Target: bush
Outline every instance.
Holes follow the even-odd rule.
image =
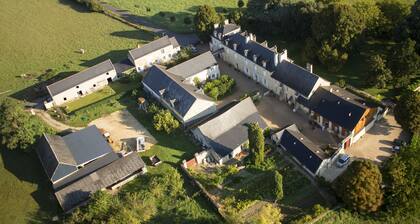
[[[170,19],[171,22],[175,22],[176,21],[176,17],[175,16],[171,16]]]
[[[153,122],[154,128],[158,131],[164,131],[168,134],[172,133],[173,131],[179,127],[180,123],[176,120],[168,109],[160,109],[153,117]]]
[[[227,75],[223,75],[219,78],[214,80],[208,81],[205,83],[203,88],[206,95],[207,95],[215,100],[216,100],[220,99],[230,93],[235,84],[235,80]]]
[[[186,17],[184,18],[184,22],[187,26],[188,25],[192,24],[192,19],[190,17]]]
[[[165,17],[165,13],[163,12],[159,12],[159,14],[161,17]]]

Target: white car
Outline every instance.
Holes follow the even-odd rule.
[[[346,154],[340,154],[339,157],[336,162],[336,166],[340,168],[341,168],[347,165],[350,161],[350,157]]]

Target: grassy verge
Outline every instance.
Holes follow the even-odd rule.
[[[183,1],[175,0],[167,0],[163,1],[147,0],[140,1],[132,0],[105,0],[110,4],[121,9],[129,10],[133,14],[137,15],[154,24],[167,29],[178,32],[193,32],[193,23],[189,24],[184,24],[184,18],[189,17],[193,22],[193,17],[198,7],[198,6],[206,4],[215,7],[218,12],[225,13],[229,10],[237,8],[237,0],[181,0]],[[175,21],[171,21],[171,17],[175,18]]]
[[[1,96],[9,95],[21,90],[38,82],[37,77],[42,74],[48,69],[54,69],[62,74],[71,74],[109,58],[114,62],[127,58],[127,50],[152,40],[153,35],[143,31],[135,29],[118,21],[112,19],[100,13],[92,13],[83,6],[72,0],[53,1],[49,0],[17,0],[15,1],[2,1],[2,7],[0,7],[0,33],[4,34],[0,43],[1,52],[0,57],[0,83],[7,83],[7,85],[0,85],[0,93],[10,90]],[[80,54],[79,49],[85,49],[85,54]]]

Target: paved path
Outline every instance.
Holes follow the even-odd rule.
[[[100,3],[104,8],[106,10],[108,10],[117,15],[122,19],[130,23],[136,24],[142,26],[143,29],[157,34],[161,36],[166,34],[171,37],[174,36],[177,40],[182,46],[195,45],[200,41],[196,34],[182,34],[173,32],[155,25],[151,23],[143,17],[133,14],[127,10],[123,10],[115,7],[105,2]]]
[[[71,129],[74,130],[79,130],[83,128],[81,127],[75,127],[67,125],[56,120],[49,115],[46,111],[37,109],[32,109],[33,112],[45,122],[50,126],[58,131],[63,131]],[[31,112],[30,110],[29,112]]]

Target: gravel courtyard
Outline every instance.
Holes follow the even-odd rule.
[[[119,151],[121,148],[122,142],[126,142],[128,146],[135,149],[136,145],[136,137],[145,136],[146,144],[146,150],[158,142],[154,138],[127,110],[122,110],[113,113],[107,116],[92,121],[89,125],[96,125],[100,129],[102,129],[110,133],[110,137],[114,142],[112,145],[115,151]]]

